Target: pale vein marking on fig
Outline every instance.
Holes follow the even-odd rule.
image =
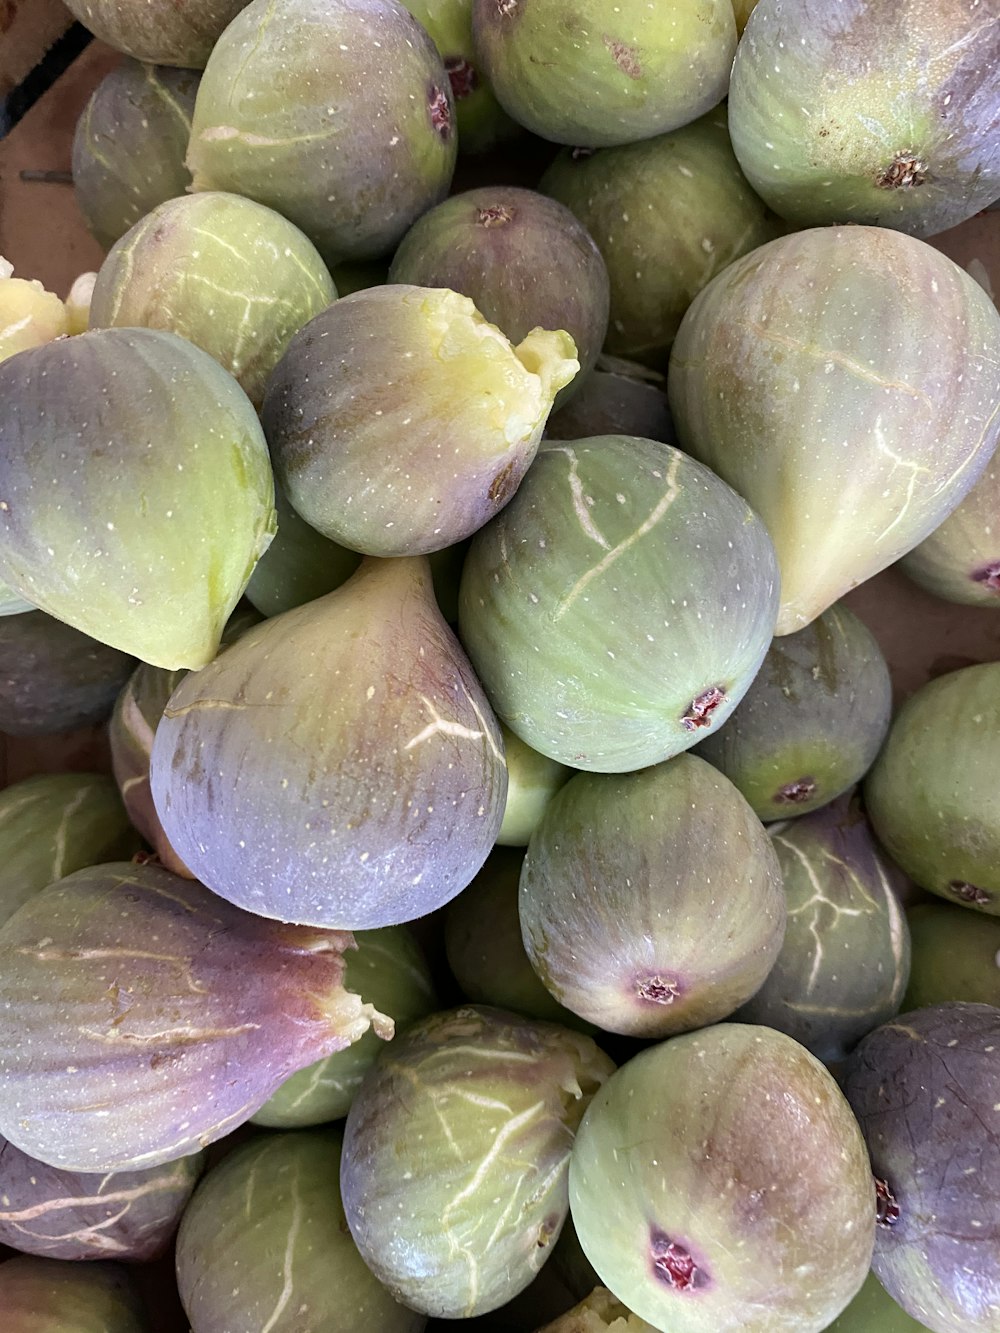
[[[293,1208],[292,1217],[286,1242],[282,1268],[283,1284],[276,1305],[267,1322],[261,1329],[261,1333],[271,1333],[286,1308],[294,1290],[293,1271],[293,1259],[302,1219],[301,1178],[301,1158],[296,1162],[291,1184],[291,1195]]]
[[[403,748],[406,752],[437,734],[443,734],[462,739],[476,740],[484,738],[484,731],[469,728],[458,722],[441,717],[432,701],[425,696],[420,696],[421,701],[433,720],[420,732],[409,740]]]
[[[909,470],[910,474],[905,501],[896,516],[875,540],[876,545],[882,541],[903,519],[907,513],[912,502],[918,475],[929,473],[930,469],[919,465],[913,460],[905,459],[892,450],[886,441],[882,425],[882,415],[878,413],[872,428],[874,441],[878,452],[892,461],[895,465]]]
[[[817,925],[826,907],[834,913],[833,930],[841,916],[858,917],[864,915],[864,909],[843,907],[836,904],[826,894],[806,853],[792,841],[772,835],[773,842],[779,843],[799,860],[808,878],[814,895],[794,909],[788,911],[788,917],[801,915],[811,908],[815,909],[806,926],[814,941],[814,956],[806,988],[806,994],[811,992],[816,983],[824,955],[822,937]],[[875,907],[875,903],[865,889],[856,873],[845,861],[826,850],[823,858],[840,866],[853,881],[865,898]]]
[[[78,1025],[76,1030],[80,1035],[108,1045],[119,1045],[123,1043],[141,1046],[170,1042],[182,1045],[193,1045],[204,1041],[237,1036],[260,1029],[261,1023],[245,1023],[229,1027],[201,1028],[186,1025],[146,1034],[131,1033],[117,1029],[107,1032]]]
[[[151,1194],[169,1193],[186,1179],[185,1172],[179,1172],[176,1179],[170,1176],[161,1176],[129,1188],[120,1188],[107,1193],[103,1193],[103,1184],[97,1192],[88,1196],[69,1196],[47,1199],[20,1209],[0,1210],[0,1220],[16,1225],[76,1207],[88,1208],[98,1204],[125,1203],[125,1207],[112,1218],[104,1218],[83,1230],[87,1232],[103,1229],[117,1221],[128,1212],[133,1202]],[[43,1239],[65,1239],[69,1237],[43,1235]],[[75,1229],[69,1236],[81,1233]],[[110,1177],[105,1174],[104,1181]]]
[[[587,536],[607,551],[611,550],[611,544],[598,529],[590,512],[578,472],[579,460],[574,450],[567,446],[559,446],[552,451],[564,452],[570,461],[569,481],[573,502],[573,506],[581,527]]]
[[[69,803],[66,808],[55,833],[54,844],[55,855],[51,874],[53,883],[64,877],[64,865],[66,854],[66,839],[69,821],[78,810],[83,802],[90,794],[91,788],[83,787]]]

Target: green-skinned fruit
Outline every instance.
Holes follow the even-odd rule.
[[[429,35],[397,0],[332,0],[318,7],[313,0],[253,0],[229,26],[212,51],[198,93],[187,160],[196,190],[219,190],[246,196],[270,207],[303,230],[329,265],[377,258],[393,249],[416,217],[447,195],[457,153],[453,99],[447,73]]]
[[[928,683],[907,700],[894,719],[887,740],[865,783],[865,804],[874,830],[891,857],[916,883],[951,902],[993,915],[1000,915],[1000,812],[994,799],[996,774],[1000,765],[1000,663],[986,663],[957,670]]]
[[[796,228],[851,222],[893,227],[917,236],[932,236],[958,224],[989,204],[1000,189],[1000,30],[996,8],[962,0],[896,0],[878,5],[863,0],[760,0],[741,40],[734,64],[728,106],[735,150],[745,174],[759,195]]]
[[[675,443],[675,436],[666,393],[666,377],[634,362],[603,355],[598,358],[595,369],[583,378],[571,401],[551,414],[546,424],[545,435],[549,439],[572,440],[607,434],[622,434]]]
[[[901,559],[900,568],[916,583],[939,597],[955,603],[1000,609],[1000,465],[995,454],[985,472],[960,504],[930,536]]]
[[[210,53],[227,26],[246,4],[248,0],[188,0],[181,6],[170,0],[72,0],[68,7],[77,19],[99,39],[115,49],[142,62],[197,70],[204,68]]]
[[[911,908],[908,913],[912,950],[912,961],[909,982],[903,1004],[905,1011],[953,1001],[990,1004],[1000,1008],[1000,923],[944,903],[922,903]]]
[[[444,1318],[468,1318],[500,1307],[524,1289],[548,1257],[568,1210],[566,1173],[574,1132],[589,1099],[614,1067],[590,1038],[553,1024],[532,1021],[498,1009],[470,1006],[431,1016],[386,1047],[365,1080],[346,1121],[341,1187],[348,1224],[365,1262],[392,1293],[412,1308]]]
[[[656,1333],[652,1326],[630,1311],[607,1288],[597,1287],[571,1310],[543,1327],[538,1333]]]
[[[904,877],[880,852],[857,800],[847,796],[803,818],[770,826],[769,833],[780,866],[788,912],[783,946],[763,985],[734,1015],[740,1021],[772,1027],[793,1037],[827,1065],[843,1060],[864,1036],[899,1012],[909,976],[911,952],[908,926],[898,895]]]
[[[758,0],[733,0],[734,13],[736,21],[738,34],[742,35],[751,14]]]
[[[859,1290],[870,1266],[875,1230],[875,1192],[863,1138],[847,1103],[827,1069],[792,1039],[767,1028],[722,1024],[664,1042],[629,1060],[596,1094],[578,1131],[570,1165],[570,1202],[579,1241],[605,1284],[630,1309],[664,1333],[820,1333]]]
[[[184,164],[200,75],[191,70],[152,65],[125,58],[99,82],[78,119],[72,149],[72,174],[76,202],[92,235],[107,250],[147,213],[166,200],[183,194],[192,180]]]
[[[28,611],[0,618],[0,731],[16,736],[49,735],[103,722],[111,711],[116,696],[135,665],[134,657],[95,639],[41,611]]]
[[[459,602],[459,633],[495,710],[503,722],[533,749],[573,768],[623,773],[659,762],[693,745],[731,713],[757,672],[772,636],[778,599],[776,565],[770,539],[751,509],[711,472],[669,445],[634,437],[606,436],[573,442],[545,442],[513,501],[473,539],[464,567]]]
[[[0,794],[0,926],[33,895],[51,883],[79,869],[104,862],[127,859],[141,847],[141,840],[129,820],[113,780],[105,774],[71,773],[34,776],[8,786]]]
[[[148,1262],[164,1254],[171,1240],[205,1163],[205,1153],[196,1153],[144,1171],[101,1174],[63,1171],[35,1160],[0,1137],[0,1242],[26,1253],[73,1261],[108,1259]]]
[[[277,531],[271,544],[256,565],[246,590],[246,598],[265,616],[273,616],[315,600],[335,590],[353,574],[361,563],[362,556],[330,540],[301,518],[285,496],[280,486],[276,486],[275,497],[277,521]]]
[[[775,240],[733,263],[699,294],[685,316],[671,355],[669,398],[681,446],[726,479],[761,515],[777,547],[783,591],[776,633],[783,636],[807,625],[851,588],[885,568],[929,535],[963,499],[986,467],[1000,434],[1000,387],[994,367],[1000,358],[1000,317],[982,288],[951,260],[917,239],[883,228],[855,226],[811,229]]]
[[[150,1329],[138,1292],[128,1271],[118,1264],[107,1262],[83,1264],[32,1256],[20,1256],[0,1263],[0,1307],[3,1311],[4,1333],[149,1333]]]
[[[506,727],[501,724],[508,775],[508,788],[503,820],[496,842],[502,846],[526,847],[545,810],[553,796],[572,774],[572,769],[535,751]]]
[[[172,696],[154,737],[151,777],[154,804],[170,842],[192,871],[217,893],[259,915],[345,929],[371,929],[412,920],[441,906],[465,887],[484,863],[501,823],[508,781],[499,728],[472,669],[435,603],[426,557],[403,560],[366,560],[349,581],[330,595],[258,625],[201,672],[187,676]]]
[[[642,0],[620,0],[611,8],[601,0],[564,0],[559,4],[510,3],[506,0],[473,0],[473,37],[478,57],[501,105],[518,122],[542,137],[558,143],[596,147],[630,143],[680,127],[713,108],[725,97],[736,43],[736,29],[731,0],[674,0],[665,11]]]
[[[6,999],[0,1014],[0,1133],[29,1155],[64,1170],[102,1172],[152,1167],[192,1153],[246,1122],[292,1072],[349,1045],[373,1025],[381,1035],[392,1037],[392,1022],[343,986],[343,952],[354,944],[349,933],[283,925],[241,912],[193,881],[180,879],[159,866],[113,863],[77,872],[39,892],[0,928],[0,958]]]
[[[610,280],[610,319],[605,347],[613,355],[633,358],[663,370],[682,317],[696,295],[729,263],[780,234],[778,224],[743,178],[730,143],[725,112],[721,108],[666,135],[592,153],[563,150],[542,177],[538,189],[566,205],[590,233],[607,263]]]
[[[567,207],[534,191],[511,187],[487,187],[452,196],[418,220],[400,243],[389,272],[389,282],[455,290],[472,299],[478,311],[516,345],[538,327],[563,329],[571,335],[580,365],[579,373],[556,395],[556,406],[563,404],[594,366],[608,328],[609,288],[607,268],[594,242]]]
[[[409,1024],[432,1013],[439,1005],[428,964],[411,931],[406,926],[391,926],[375,931],[355,931],[356,950],[345,953],[345,986],[370,1000],[379,1010],[392,1016],[397,1036]],[[251,1119],[254,1124],[281,1129],[306,1128],[346,1117],[359,1086],[381,1050],[382,1041],[372,1029],[348,1047],[291,1076]]]
[[[927,1326],[910,1317],[889,1295],[876,1276],[871,1272],[853,1300],[829,1327],[828,1333],[924,1333]]]
[[[0,582],[0,616],[18,615],[34,609],[30,602],[20,596],[6,585]]]
[[[835,605],[804,629],[774,640],[750,689],[729,721],[701,745],[697,751],[735,783],[763,822],[784,819],[819,809],[859,781],[872,765],[888,730],[892,706],[892,687],[888,667],[873,633],[845,606]]]
[[[385,557],[426,554],[454,544],[473,534],[509,500],[533,460],[554,396],[579,370],[573,341],[565,331],[531,330],[516,347],[477,310],[471,299],[447,289],[395,284],[360,291],[333,304],[295,335],[269,382],[261,416],[280,485],[302,518],[331,540],[366,554]]]
[[[267,1330],[278,1333],[421,1333],[427,1318],[398,1304],[366,1267],[348,1231],[339,1192],[342,1135],[330,1127],[321,1132],[262,1134],[237,1148],[205,1177],[186,1211],[177,1240],[176,1271],[181,1300],[195,1333],[233,1333],[238,1330]]]
[[[295,332],[337,298],[333,282],[315,247],[300,230],[273,211],[250,200],[219,192],[205,192],[168,200],[152,210],[115,244],[99,271],[90,306],[89,328],[142,327],[174,332],[203,349],[231,373],[257,408],[262,401],[266,382]]]
[[[578,773],[554,796],[531,840],[520,879],[519,909],[525,949],[539,977],[559,1002],[605,1031],[656,1039],[697,1028],[727,1017],[761,986],[778,957],[785,928],[785,902],[777,857],[764,829],[736,788],[702,759],[684,754],[667,763],[625,775]]]
[[[99,640],[157,666],[200,668],[213,658],[227,619],[274,531],[273,480],[265,440],[252,405],[238,385],[211,357],[175,334],[144,329],[109,329],[83,334],[24,352],[0,364],[0,398],[7,406],[0,428],[0,577],[35,605]]]

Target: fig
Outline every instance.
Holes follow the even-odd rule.
[[[885,5],[853,0],[832,7],[824,0],[760,0],[736,53],[728,106],[734,146],[745,174],[758,194],[796,229],[842,223],[874,224],[925,237],[955,226],[989,204],[1000,189],[1000,34],[995,9],[959,0],[899,0]]]
[[[608,1289],[598,1286],[574,1308],[540,1329],[538,1333],[656,1333],[652,1326],[632,1313]]]
[[[830,1326],[827,1333],[923,1333],[926,1327],[910,1317],[887,1293],[875,1275],[870,1273],[857,1295]]]
[[[416,557],[405,560],[366,560],[348,582],[332,594],[256,626],[205,669],[182,680],[169,702],[154,737],[151,776],[153,800],[169,841],[195,875],[222,897],[261,916],[353,930],[400,924],[439,908],[469,884],[493,846],[502,818],[507,782],[499,728],[469,664],[434,602],[427,560]]]
[[[64,773],[37,775],[12,784],[0,792],[0,926],[39,890],[79,869],[104,862],[128,859],[142,843],[130,824],[113,779],[102,773]]]
[[[719,109],[671,133],[638,142],[591,153],[563,150],[543,175],[538,189],[567,206],[592,236],[606,262],[610,280],[610,319],[605,347],[611,354],[632,358],[662,370],[684,314],[698,292],[729,263],[778,235],[778,224],[744,179],[731,148],[724,109]]]
[[[995,454],[984,473],[954,511],[922,542],[902,558],[899,566],[915,583],[941,598],[956,603],[995,608],[1000,607],[1000,528],[996,519],[1000,512],[1000,464]]]
[[[381,1035],[392,1036],[392,1021],[343,987],[343,952],[354,944],[350,934],[283,925],[241,912],[194,881],[181,879],[157,865],[112,863],[75,872],[38,893],[0,928],[0,964],[6,998],[0,1013],[0,1133],[29,1156],[68,1171],[105,1172],[150,1168],[192,1153],[245,1122],[292,1072],[352,1043],[373,1025]]]
[[[996,1109],[1000,1101],[1000,1065],[995,1057],[1000,1038],[1000,1008],[982,1004],[946,1003],[909,1012],[875,1030],[856,1048],[843,1074],[843,1087],[865,1135],[878,1188],[879,1208],[873,1270],[890,1295],[909,1314],[936,1333],[992,1333],[1000,1320],[1000,1253],[996,1237],[996,1201],[1000,1169]]]
[[[592,1100],[577,1133],[570,1164],[570,1206],[581,1245],[606,1286],[633,1312],[665,1333],[820,1333],[857,1293],[869,1268],[875,1232],[875,1192],[864,1141],[849,1106],[828,1071],[793,1039],[765,1027],[721,1024],[663,1042],[637,1055],[608,1079]]]
[[[507,0],[473,0],[473,39],[481,65],[501,105],[519,123],[544,138],[558,143],[596,147],[631,143],[683,126],[717,105],[725,97],[736,43],[736,29],[731,0],[674,0],[666,12],[641,0],[619,0],[611,9],[601,0],[566,0],[560,5],[537,5]]]
[[[200,75],[192,70],[159,66],[124,57],[96,86],[77,122],[72,149],[72,173],[76,203],[92,235],[106,251],[146,214],[168,199],[183,195],[192,180],[184,164]]]
[[[295,1333],[305,1329],[383,1333],[419,1333],[427,1323],[425,1317],[398,1304],[366,1267],[348,1231],[339,1192],[342,1134],[328,1127],[322,1131],[259,1135],[238,1147],[207,1174],[185,1213],[177,1241],[176,1272],[182,1303],[196,1333],[231,1333],[235,1329],[268,1329],[272,1333]]]
[[[82,1265],[43,1257],[20,1256],[0,1263],[0,1308],[4,1309],[4,1333],[146,1333],[149,1328],[138,1293],[127,1270],[114,1262],[98,1262]]]
[[[171,0],[97,0],[70,0],[69,10],[93,35],[115,49],[142,62],[198,70],[203,69],[214,46],[232,20],[246,6],[247,0],[186,0],[182,7]]]
[[[1000,756],[1000,661],[961,668],[930,681],[911,696],[897,713],[884,746],[865,783],[865,806],[877,835],[894,861],[918,884],[949,901],[990,915],[1000,915],[1000,812],[993,797]]]
[[[13,277],[13,267],[0,257],[0,362],[25,349],[43,345],[69,333],[69,325],[66,307],[59,297],[45,289],[41,282]]]
[[[204,1153],[197,1153],[144,1171],[97,1174],[72,1172],[50,1167],[30,1157],[0,1137],[0,1241],[26,1253],[73,1261],[108,1259],[149,1262],[167,1250],[204,1165]]]
[[[70,334],[75,335],[88,331],[89,325],[90,306],[98,274],[92,270],[80,274],[72,284],[65,302]]]
[[[1000,1007],[1000,923],[947,904],[934,902],[914,905],[907,913],[912,947],[912,965],[903,1007],[906,1011],[951,1001],[985,1003]]]
[[[273,616],[315,600],[338,588],[355,572],[361,562],[361,555],[329,540],[299,516],[286,497],[280,486],[275,487],[277,531],[273,540],[256,565],[246,590],[246,598],[265,616]]]
[[[5,584],[0,581],[0,616],[6,616],[19,615],[33,609],[31,603],[22,598]]]
[[[345,1127],[341,1188],[347,1221],[363,1260],[396,1297],[415,1310],[445,1318],[467,1318],[499,1307],[525,1288],[546,1260],[567,1212],[566,1176],[573,1135],[587,1102],[614,1067],[590,1038],[553,1024],[535,1022],[495,1008],[468,1006],[430,1016],[385,1047],[355,1097]]]
[[[508,790],[503,819],[496,842],[503,846],[526,847],[552,797],[573,773],[571,769],[535,751],[501,723],[501,729],[508,772]]]
[[[157,328],[178,334],[210,354],[236,379],[256,407],[262,402],[266,382],[294,333],[336,298],[336,288],[316,249],[300,230],[270,209],[232,194],[206,192],[165,201],[136,224],[114,245],[98,273],[90,310],[90,328],[127,327]]]
[[[573,442],[545,442],[513,501],[473,539],[464,566],[459,605],[459,634],[499,718],[534,750],[577,769],[620,773],[656,764],[692,746],[731,713],[756,674],[771,638],[779,596],[773,547],[762,523],[735,493],[707,469],[669,445],[636,437],[605,436]]]
[[[572,336],[580,366],[579,374],[556,395],[557,407],[571,397],[578,383],[594,366],[608,330],[609,273],[593,240],[567,207],[532,190],[504,186],[486,187],[455,195],[422,216],[402,240],[389,271],[389,282],[454,290],[472,299],[477,310],[517,345],[536,328],[563,329]]]
[[[411,931],[405,926],[392,926],[373,931],[359,931],[355,933],[356,950],[345,955],[345,987],[364,996],[382,1011],[392,1015],[397,1036],[410,1023],[431,1014],[438,1006],[434,984],[427,962]],[[306,1128],[345,1117],[365,1074],[377,1058],[383,1042],[371,1028],[362,1037],[343,1050],[291,1075],[251,1119],[254,1124],[284,1129]]]
[[[569,1291],[573,1293],[577,1300],[582,1300],[600,1285],[600,1279],[584,1252],[577,1236],[571,1214],[567,1219],[552,1253],[551,1267],[557,1271]]]
[[[157,666],[199,668],[214,657],[224,625],[274,531],[273,480],[265,441],[251,403],[236,383],[211,357],[174,333],[142,329],[106,329],[30,349],[0,364],[0,399],[8,406],[0,423],[0,578],[38,607],[103,642]]]
[[[729,721],[702,744],[696,751],[734,782],[762,821],[801,816],[830,802],[861,779],[873,763],[888,730],[892,706],[892,686],[888,667],[876,639],[864,623],[844,606],[837,603],[800,631],[774,640],[751,687]]]
[[[607,1031],[654,1039],[708,1025],[728,1016],[760,988],[779,955],[785,926],[785,903],[777,855],[763,828],[735,786],[701,759],[688,754],[629,775],[578,773],[554,796],[531,839],[520,878],[519,909],[525,949],[541,980],[561,1004]],[[712,921],[708,945],[705,920]]]
[[[413,221],[447,194],[458,150],[449,77],[429,35],[397,0],[287,0],[278,8],[269,0],[253,0],[235,18],[212,50],[197,96],[187,159],[195,190],[229,191],[270,207],[303,230],[329,265],[379,258],[394,248]]]
[[[733,0],[733,5],[737,28],[738,35],[741,37],[752,12],[758,0]]]
[[[777,548],[783,591],[776,632],[783,636],[807,625],[851,588],[883,569],[929,535],[957,506],[985,469],[1000,434],[1000,386],[994,368],[1000,357],[1000,317],[982,288],[952,261],[920,240],[883,228],[852,226],[813,229],[780,238],[735,261],[697,296],[682,321],[671,359],[668,395],[681,446],[713,469],[748,500],[764,521]]]
[[[546,424],[545,435],[548,439],[573,440],[607,434],[626,434],[675,444],[675,434],[670,416],[665,377],[640,365],[622,359],[600,356],[594,370],[580,381],[571,401],[552,412]]]
[[[761,987],[734,1015],[740,1021],[772,1027],[794,1038],[827,1065],[843,1060],[861,1039],[900,1010],[909,975],[911,950],[907,921],[897,895],[902,874],[881,854],[857,800],[846,797],[797,820],[772,825],[769,832],[783,879],[787,910],[787,924],[781,951]]]
[[[269,381],[261,417],[280,484],[300,516],[329,539],[366,554],[384,557],[425,554],[456,543],[477,530],[509,500],[534,457],[554,396],[579,369],[569,334],[533,329],[516,347],[478,312],[470,298],[448,290],[400,284],[367,289],[336,301],[295,335]]]
[[[133,657],[87,635],[39,610],[0,617],[0,731],[16,736],[48,735],[103,722],[112,710],[116,696],[136,664]],[[0,440],[4,432],[0,422]],[[0,515],[9,518],[9,510]]]

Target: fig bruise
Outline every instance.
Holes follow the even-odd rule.
[[[0,1133],[32,1158],[69,1171],[105,1172],[152,1167],[192,1153],[245,1122],[293,1071],[350,1044],[372,1026],[388,1038],[393,1022],[343,987],[343,952],[354,944],[349,933],[288,926],[243,913],[193,881],[183,880],[158,866],[113,863],[76,872],[37,894],[0,929],[0,958],[6,1000],[0,1012]]]

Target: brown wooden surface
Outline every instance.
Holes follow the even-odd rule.
[[[0,98],[4,97],[23,80],[45,52],[71,26],[73,19],[61,0],[0,0]]]

